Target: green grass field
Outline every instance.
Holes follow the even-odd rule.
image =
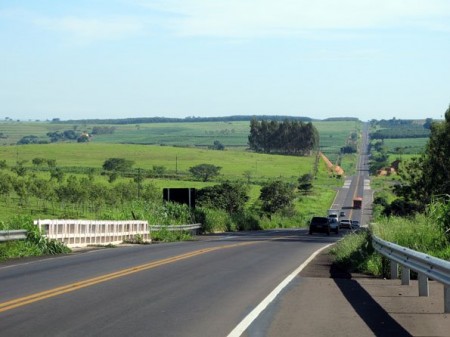
[[[204,149],[149,145],[111,144],[103,143],[57,143],[53,144],[10,146],[0,147],[0,158],[6,161],[9,166],[15,165],[16,161],[26,161],[26,166],[32,166],[31,162],[33,158],[55,159],[58,167],[87,167],[100,169],[107,158],[123,158],[134,161],[134,168],[150,169],[154,166],[164,166],[169,173],[177,172],[187,174],[190,167],[203,163],[207,163],[222,167],[221,174],[224,178],[233,179],[244,177],[244,172],[249,171],[252,177],[260,179],[281,177],[285,178],[298,177],[303,174],[313,172],[314,157],[300,157],[262,154],[250,152],[229,150],[221,151]]]
[[[399,139],[384,139],[384,143],[389,153],[402,154],[419,154],[423,152],[427,143],[429,138],[401,138]]]
[[[115,125],[115,134],[95,136],[90,143],[70,143],[66,142],[34,145],[14,145],[22,136],[33,135],[46,139],[46,132],[70,130],[89,131],[95,125],[76,125],[54,124],[46,122],[8,122],[0,123],[0,144],[0,159],[5,161],[8,167],[13,167],[18,162],[23,162],[26,167],[33,167],[32,160],[36,158],[54,159],[58,168],[94,168],[98,174],[107,158],[124,158],[134,162],[133,168],[152,170],[153,166],[163,166],[170,175],[178,175],[178,179],[155,178],[147,180],[160,189],[167,187],[182,187],[201,188],[228,179],[250,182],[250,186],[248,207],[258,200],[261,184],[271,179],[281,179],[295,184],[300,176],[307,173],[312,173],[315,160],[314,156],[302,157],[260,154],[246,151],[249,128],[249,122],[164,123],[129,125]],[[342,181],[331,176],[322,161],[318,174],[313,183],[314,187],[309,195],[298,197],[295,206],[299,216],[295,218],[296,225],[306,225],[312,215],[324,213],[333,200],[336,187],[341,185]],[[361,124],[353,122],[313,122],[319,131],[321,150],[334,162],[337,158],[340,150],[351,133],[359,130]],[[38,200],[29,202],[29,206],[17,208],[18,203],[13,194],[9,200],[4,200],[0,220],[5,220],[17,214],[26,214],[35,217],[54,217],[58,214],[47,213]],[[193,181],[189,174],[189,168],[202,163],[207,163],[222,167],[220,177],[210,182]],[[351,170],[355,164],[355,155],[347,155],[342,158],[342,166]],[[225,152],[207,149],[217,139],[226,146]],[[45,179],[49,178],[49,172],[33,172]],[[94,178],[108,184],[106,176],[97,176]]]
[[[152,145],[163,145],[201,147],[209,147],[217,140],[227,147],[237,148],[242,150],[247,148],[250,122],[196,122],[174,123],[159,123],[116,125],[101,125],[115,128],[114,134],[94,135],[91,143],[147,144]],[[90,134],[95,124],[58,124],[47,122],[0,122],[0,145],[15,145],[22,137],[32,135],[39,137],[44,140],[48,140],[46,134],[50,132],[70,130],[85,131]],[[360,130],[360,122],[336,121],[314,121],[313,125],[318,129],[320,136],[320,148],[328,157],[333,162],[337,159],[340,149],[345,143],[351,132]]]

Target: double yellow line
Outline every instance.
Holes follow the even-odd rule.
[[[202,249],[168,258],[124,269],[116,272],[103,275],[96,277],[73,283],[51,289],[15,299],[6,302],[0,303],[0,313],[35,302],[78,290],[87,287],[125,276],[135,273],[154,268],[167,264],[173,263],[207,253],[223,249],[231,248],[239,246],[243,246],[256,243],[257,242],[245,242]]]

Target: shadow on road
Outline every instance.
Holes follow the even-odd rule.
[[[331,271],[331,275],[344,296],[354,309],[356,312],[372,331],[377,336],[413,337],[413,336],[399,324],[382,308],[358,282],[349,278],[352,276],[341,278],[341,277],[346,275],[333,275],[333,271]]]

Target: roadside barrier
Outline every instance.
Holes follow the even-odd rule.
[[[157,231],[165,229],[165,230],[172,231],[187,231],[192,232],[190,233],[194,235],[198,234],[201,228],[201,223],[196,223],[198,224],[177,225],[153,225],[149,227],[151,232],[152,231]]]
[[[401,266],[401,285],[409,285],[410,281],[410,274],[413,270],[418,273],[418,280],[419,296],[428,296],[429,292],[429,279],[437,281],[444,285],[444,313],[450,313],[450,262],[407,248],[398,245],[381,239],[372,234],[372,244],[376,251],[390,260],[390,270],[392,279],[397,279],[399,276],[399,266]]]
[[[147,221],[125,221],[73,220],[69,220],[47,219],[45,220],[35,220],[34,224],[38,226],[44,236],[50,239],[54,239],[62,242],[69,247],[81,247],[89,245],[97,245],[118,244],[128,240],[133,240],[137,237],[146,242],[150,242],[151,240]]]
[[[27,230],[4,230],[0,231],[0,242],[12,241],[17,240],[23,240],[27,238]]]
[[[137,237],[141,242],[151,242],[151,231],[165,230],[170,231],[189,231],[193,235],[198,234],[201,228],[201,224],[173,225],[157,225],[149,226],[148,221],[138,221],[134,220],[128,221],[114,221],[110,220],[106,221],[92,220],[70,220],[47,219],[43,220],[35,220],[33,225],[37,225],[45,237],[62,242],[69,247],[84,247],[90,245],[96,245],[119,244],[125,241],[136,241]],[[19,240],[27,239],[27,230],[9,230],[7,231],[0,231],[0,242]]]

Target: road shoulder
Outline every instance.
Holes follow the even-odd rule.
[[[328,249],[317,256],[297,277],[278,303],[279,309],[273,318],[269,331],[269,336],[392,336],[400,337],[405,336],[450,336],[450,315],[443,314],[443,286],[430,280],[430,297],[419,297],[417,283],[413,280],[409,286],[402,286],[399,280],[388,280],[358,273],[351,273],[337,268],[333,263],[333,258]]]

